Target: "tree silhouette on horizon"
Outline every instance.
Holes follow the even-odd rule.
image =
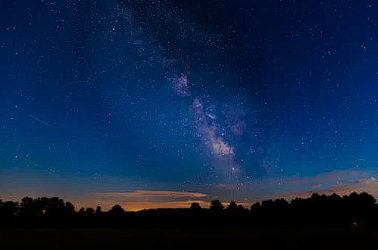
[[[219,214],[223,212],[224,208],[223,204],[218,200],[212,200],[210,206],[210,211],[216,214]]]
[[[267,200],[254,203],[249,210],[231,200],[226,209],[219,200],[211,200],[209,208],[202,208],[198,202],[193,202],[189,208],[183,209],[151,209],[135,212],[126,211],[119,205],[115,205],[108,211],[103,212],[100,206],[93,208],[81,208],[77,211],[72,203],[57,197],[48,198],[44,197],[37,198],[25,197],[18,202],[0,200],[0,227],[13,226],[46,226],[44,227],[55,226],[77,227],[86,225],[92,227],[152,226],[167,225],[176,226],[180,225],[205,226],[271,226],[331,226],[356,228],[367,227],[378,227],[378,206],[374,197],[366,192],[358,193],[353,192],[349,195],[340,196],[336,194],[328,195],[313,194],[308,198],[295,198],[289,202],[283,199]]]
[[[201,208],[199,203],[197,202],[193,202],[191,205],[190,209],[195,212],[197,212],[201,211],[202,208]]]
[[[109,211],[109,213],[114,214],[119,214],[117,215],[125,213],[125,210],[119,205],[114,205]]]

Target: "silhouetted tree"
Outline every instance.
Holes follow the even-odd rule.
[[[258,202],[254,203],[251,207],[251,213],[255,214],[258,215],[256,214],[261,214],[262,210],[262,207],[260,203]]]
[[[33,200],[33,198],[28,197],[23,197],[19,206],[19,215],[22,217],[29,219],[41,216],[43,211],[43,209],[40,205],[37,200]]]
[[[44,201],[44,203],[47,202],[47,205],[45,210],[45,214],[48,216],[52,217],[56,217],[63,214],[64,212],[65,204],[63,200],[57,197],[53,197]]]
[[[46,197],[41,197],[43,198],[37,198],[37,202],[39,207],[42,209],[42,213],[43,215],[47,213],[47,210],[49,205],[50,199]]]
[[[373,214],[376,210],[376,206],[377,207],[375,203],[376,201],[374,197],[364,192],[358,195],[355,191],[348,196],[343,197],[343,199],[347,208],[347,213],[350,224],[353,221],[360,226],[363,226],[368,223]]]
[[[364,228],[378,224],[378,208],[375,198],[367,193],[353,193],[341,197],[336,194],[328,195],[320,195],[315,193],[310,197],[305,199],[299,198],[293,199],[289,204],[285,199],[266,200],[261,203],[257,202],[251,206],[251,212],[232,200],[225,210],[220,200],[211,200],[210,209],[202,209],[197,202],[192,203],[190,209],[152,209],[139,212],[125,212],[121,206],[115,205],[107,212],[101,212],[101,207],[97,207],[95,212],[93,208],[82,208],[76,214],[74,205],[57,197],[49,198],[43,197],[34,199],[29,197],[24,197],[20,203],[9,201],[0,201],[0,226],[54,226],[87,226],[91,227],[114,226],[121,227],[127,225],[133,226],[138,225],[163,225],[172,226],[183,225],[187,226],[210,225],[214,227],[224,226],[260,225],[269,226],[267,225],[306,226],[314,227],[322,226],[333,227],[337,226],[359,228]],[[226,214],[236,214],[230,217]]]
[[[0,214],[3,217],[8,218],[12,218],[18,214],[18,206],[19,208],[18,202],[7,201],[2,203]]]
[[[210,206],[210,211],[213,213],[219,214],[220,213],[224,210],[224,207],[222,203],[218,200],[212,200]]]
[[[75,208],[73,204],[69,202],[66,202],[65,205],[64,210],[64,214],[66,215],[70,215],[75,214]]]
[[[85,212],[87,214],[91,214],[89,215],[94,214],[94,209],[92,208],[87,208]]]
[[[119,214],[117,215],[125,213],[125,210],[119,205],[114,205],[109,211],[109,213],[114,214]]]
[[[366,210],[370,210],[375,208],[376,204],[376,199],[371,195],[365,192],[363,192],[359,194],[359,202]]]
[[[101,214],[102,212],[101,208],[102,207],[98,206],[97,205],[95,213],[97,214]]]
[[[202,210],[202,208],[201,208],[199,203],[195,202],[194,201],[191,205],[190,209],[195,212],[198,212]]]
[[[237,212],[237,205],[235,201],[231,201],[228,206],[225,210],[226,213],[232,214],[236,214]]]
[[[249,210],[244,207],[245,206],[239,205],[237,207],[237,213],[240,214],[244,214],[249,213]]]

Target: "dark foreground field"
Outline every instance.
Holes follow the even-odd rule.
[[[217,229],[190,229],[166,228],[142,229],[137,229],[14,229],[0,230],[0,249],[197,249],[310,249],[365,249],[369,247],[375,247],[378,239],[378,235],[377,231],[355,230],[331,229]]]

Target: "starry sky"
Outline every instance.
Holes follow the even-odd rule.
[[[160,207],[188,207],[194,200],[205,206],[213,198],[226,202],[233,200],[246,205],[265,198],[305,196],[313,192],[345,194],[352,191],[368,191],[378,197],[377,165],[378,133],[378,25],[378,5],[372,1],[336,0],[332,1],[262,0],[251,1],[233,0],[64,0],[60,1],[34,0],[0,1],[0,128],[0,199],[19,199],[24,196],[59,196],[74,202],[77,207],[101,205],[106,209],[116,202],[131,210]]]

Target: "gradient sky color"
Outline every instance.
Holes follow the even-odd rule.
[[[94,206],[98,204],[106,208],[116,202],[131,210],[149,207],[184,207],[194,200],[204,204],[215,198],[225,201],[233,200],[246,204],[269,197],[289,197],[317,192],[345,192],[366,190],[378,196],[377,174],[378,150],[378,69],[376,65],[378,58],[378,5],[372,1],[316,1],[274,0],[268,1],[214,0],[210,1],[148,0],[20,0],[0,2],[0,122],[0,199],[19,199],[24,196],[59,196],[74,201],[77,206]]]

